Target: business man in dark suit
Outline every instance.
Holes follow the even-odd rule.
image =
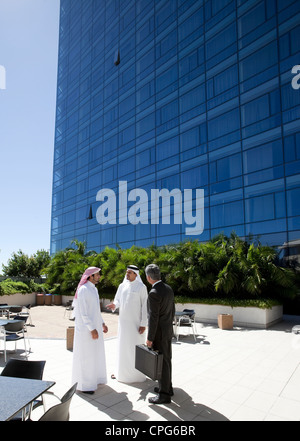
[[[174,294],[171,287],[161,281],[160,269],[157,265],[151,264],[146,267],[145,271],[147,280],[152,286],[148,296],[148,325],[147,346],[159,351],[163,354],[162,377],[159,381],[159,386],[153,390],[159,394],[155,397],[149,398],[149,403],[157,404],[170,403],[173,394],[172,381],[172,372],[171,359],[172,357],[171,342],[173,334],[173,320],[175,312]]]

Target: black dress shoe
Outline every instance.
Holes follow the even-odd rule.
[[[159,396],[149,398],[149,403],[154,404],[166,404],[171,402],[171,398],[168,396],[164,396],[164,397],[157,395]]]
[[[90,395],[94,394],[94,391],[81,391],[86,394],[92,394]]]
[[[155,393],[159,393],[159,387],[154,387],[154,391]],[[168,395],[173,396],[174,394],[173,388],[172,387],[170,394]]]

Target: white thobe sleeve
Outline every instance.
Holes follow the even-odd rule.
[[[79,289],[78,293],[77,302],[77,306],[79,313],[81,316],[83,322],[87,327],[90,331],[96,329],[96,325],[94,324],[90,313],[89,312],[88,303],[87,301],[88,297],[86,292],[84,291],[88,289],[88,288],[84,286],[83,286]]]
[[[148,296],[147,289],[145,285],[144,284],[142,288],[140,291],[140,295],[141,313],[141,319],[140,326],[142,327],[146,327],[147,325],[148,320],[147,311],[147,304]]]
[[[120,303],[122,288],[121,286],[123,285],[119,285],[118,289],[117,291],[113,302],[116,308],[116,309],[120,307]]]

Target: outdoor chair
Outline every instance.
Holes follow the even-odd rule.
[[[14,359],[10,359],[2,371],[0,375],[2,376],[32,379],[37,380],[42,380],[42,378],[46,361],[33,361]],[[26,415],[30,416],[32,409],[36,406],[42,404],[44,405],[43,398],[42,396],[42,401],[36,400],[29,408],[27,413],[25,408],[22,412],[22,420],[26,419]],[[16,417],[15,419],[17,420],[20,418]]]
[[[27,332],[26,321],[27,323],[28,316],[16,315],[13,318],[13,320],[20,320],[24,322],[24,332]]]
[[[42,378],[45,365],[46,361],[33,361],[14,359],[13,358],[8,361],[6,365],[3,369],[0,375],[3,376],[16,377],[21,378],[34,379],[41,380]]]
[[[21,306],[13,306],[9,308],[9,316],[12,317],[13,317],[21,312],[23,307]]]
[[[53,406],[48,409],[38,420],[39,421],[69,421],[69,410],[72,398],[76,391],[77,386],[76,382],[64,395],[60,400],[60,403]]]
[[[25,319],[26,316],[29,320],[30,326],[32,326],[32,321],[30,312],[31,306],[31,304],[29,304],[27,305],[22,307],[22,310],[19,315],[21,315],[19,316],[23,318],[21,319]]]
[[[185,314],[183,314],[178,317],[176,325],[176,332],[177,342],[179,338],[180,333],[181,334],[183,335],[180,330],[181,327],[186,328],[191,328],[194,338],[195,342],[196,341],[195,326],[195,310],[185,309],[181,312]]]
[[[71,313],[73,310],[74,309],[72,305],[73,301],[74,300],[71,300],[67,301],[64,313],[64,318],[67,312],[68,313],[68,317],[70,320],[71,314]]]
[[[24,328],[24,321],[11,320],[11,321],[2,327],[2,332],[1,337],[3,338],[4,342],[4,354],[5,364],[6,362],[6,343],[9,342],[15,342],[15,352],[16,350],[17,341],[22,340],[24,340],[25,356],[27,361],[28,358]],[[5,332],[3,334],[3,327]],[[28,338],[29,346],[30,344],[29,340]],[[29,349],[28,354],[30,351],[30,346]]]
[[[4,313],[6,316],[6,310],[4,309],[3,311],[1,308],[0,312],[0,316],[3,316]],[[0,303],[0,306],[8,306],[8,304],[6,303]]]

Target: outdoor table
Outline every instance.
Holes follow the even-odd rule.
[[[0,312],[6,312],[7,317],[9,318],[9,313],[10,309],[15,307],[19,308],[22,306],[20,305],[2,305],[4,306],[0,306]]]
[[[6,327],[5,326],[9,323],[15,322],[19,322],[21,321],[25,322],[25,320],[18,320],[4,319],[0,318],[0,326]]]
[[[51,381],[36,380],[13,377],[0,376],[0,421],[7,421],[14,417],[19,412],[31,403],[55,384],[55,382]]]

